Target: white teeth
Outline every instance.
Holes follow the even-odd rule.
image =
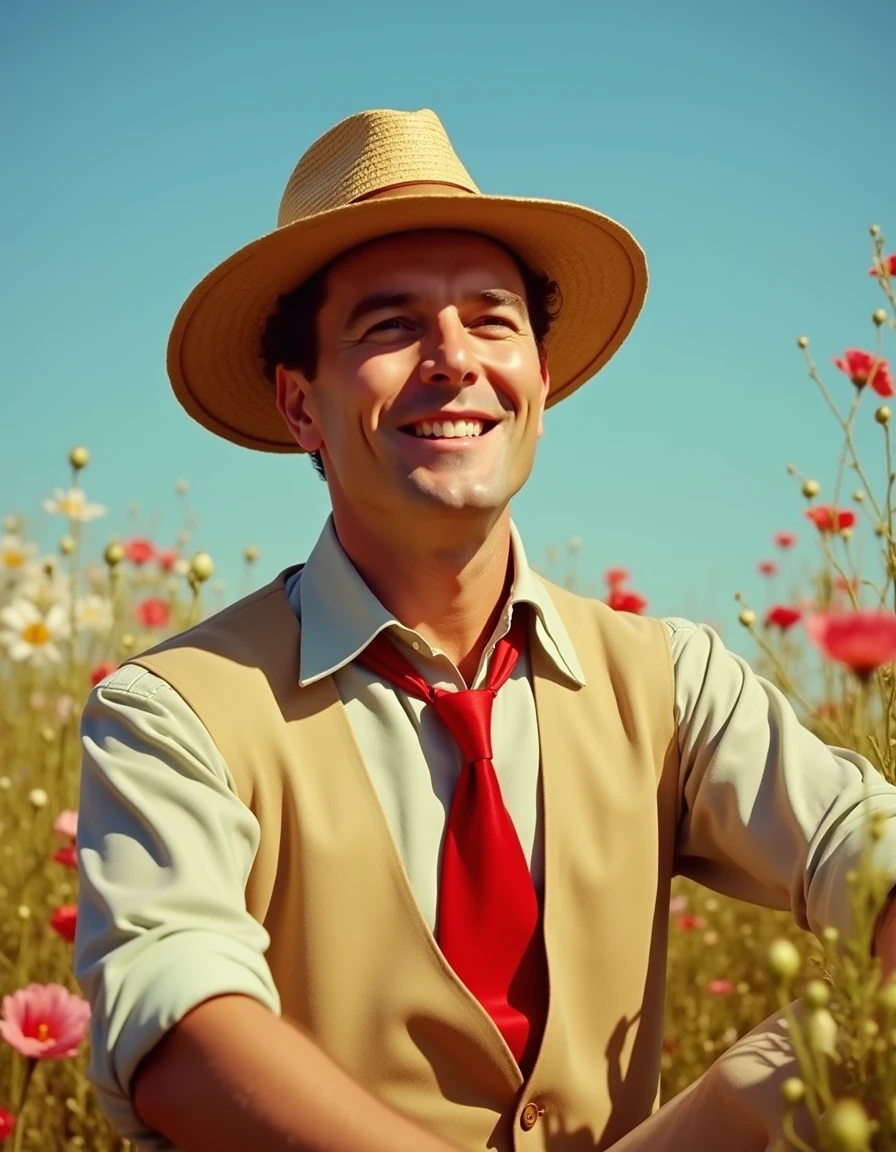
[[[439,422],[423,422],[412,427],[414,434],[419,437],[454,438],[479,437],[483,432],[482,422],[478,420],[461,421],[449,421]]]

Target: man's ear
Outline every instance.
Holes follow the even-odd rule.
[[[306,452],[318,451],[323,443],[311,388],[308,381],[300,371],[286,368],[283,364],[277,366],[275,377],[276,406],[297,444]]]
[[[540,438],[544,433],[544,424],[543,419],[546,402],[550,388],[550,377],[546,352],[542,352],[539,357],[540,361],[542,384],[540,401],[541,405],[539,416],[537,435]]]

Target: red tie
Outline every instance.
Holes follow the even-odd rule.
[[[438,898],[437,937],[441,950],[459,978],[493,1018],[524,1073],[530,1068],[541,1037],[548,995],[538,902],[528,865],[514,826],[504,805],[492,760],[491,719],[494,698],[513,670],[526,638],[526,617],[518,608],[510,632],[496,643],[485,689],[447,691],[430,687],[384,633],[379,633],[357,660],[404,691],[431,704],[458,744],[465,762],[456,787],[446,827]]]

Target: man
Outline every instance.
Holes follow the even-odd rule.
[[[86,709],[79,845],[82,875],[75,971],[94,1009],[92,1076],[109,1117],[145,1149],[337,1152],[713,1148],[721,1125],[738,1119],[725,1147],[764,1150],[776,1134],[778,1082],[792,1068],[778,1020],[766,1023],[685,1094],[656,1112],[670,881],[676,871],[755,902],[791,909],[802,927],[850,926],[846,876],[860,853],[863,785],[875,807],[896,815],[896,793],[856,754],[826,748],[798,723],[788,704],[703,626],[629,616],[547,585],[530,570],[508,506],[529,475],[544,411],[601,369],[632,328],[647,289],[643,253],[621,226],[584,207],[479,194],[433,113],[376,111],[353,116],[330,130],[300,159],[283,196],[278,229],[225,261],[188,298],[171,333],[168,369],[179,400],[204,427],[250,449],[311,453],[331,492],[332,513],[309,559],[235,606],[123,666],[94,691]],[[887,821],[880,858],[896,878],[896,821]],[[881,952],[892,959],[891,918],[882,919]]]

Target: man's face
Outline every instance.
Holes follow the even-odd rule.
[[[531,472],[548,386],[547,368],[540,360],[527,313],[523,280],[514,260],[496,243],[468,233],[439,231],[391,236],[350,253],[331,269],[318,319],[319,357],[317,377],[309,383],[296,372],[278,371],[278,404],[301,448],[321,451],[335,511],[344,515],[386,514],[408,522],[435,512],[503,509]]]

